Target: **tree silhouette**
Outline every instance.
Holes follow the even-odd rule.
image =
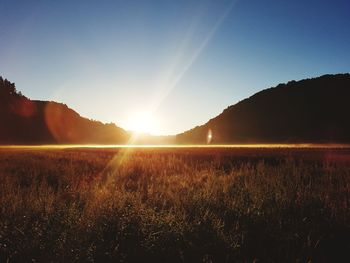
[[[106,124],[97,121],[93,121],[82,117],[76,112],[64,104],[53,102],[31,100],[24,96],[16,90],[15,84],[0,76],[0,144],[57,144],[55,143],[74,144],[116,144],[125,143],[128,139],[128,134],[122,129],[114,125]]]
[[[326,75],[317,78],[298,81],[291,81],[286,84],[280,84],[274,88],[263,90],[244,100],[226,109],[218,116],[212,119],[207,123],[177,136],[177,143],[206,143],[208,129],[213,130],[212,142],[221,144],[230,143],[350,143],[350,124],[348,115],[350,111],[349,103],[350,93],[350,74],[338,74],[336,75]]]

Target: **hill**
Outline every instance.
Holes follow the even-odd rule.
[[[216,144],[235,143],[350,143],[350,123],[349,119],[350,109],[350,74],[338,74],[336,75],[326,75],[316,78],[289,82],[285,84],[280,84],[276,87],[264,90],[224,110],[221,114],[202,125],[180,134],[176,138],[177,143],[188,144],[201,144],[209,142]]]
[[[100,122],[81,117],[78,113],[68,107],[67,105],[50,101],[38,101],[29,99],[16,90],[15,85],[7,80],[0,77],[0,144],[122,144],[128,141],[129,135],[126,131],[113,124],[104,124]]]

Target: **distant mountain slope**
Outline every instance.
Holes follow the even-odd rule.
[[[222,113],[205,124],[176,136],[177,143],[206,143],[208,138],[208,132],[211,131],[211,143],[217,144],[232,143],[350,143],[350,74],[339,74],[337,75],[325,75],[321,77],[299,81],[292,81],[286,84],[281,84],[274,88],[267,89],[257,93],[251,97],[225,109]]]
[[[54,102],[30,100],[17,91],[14,84],[0,77],[0,144],[74,144],[113,144],[126,143],[129,137],[127,132],[113,124],[104,124],[100,122],[87,119],[82,117],[77,113],[63,104]]]

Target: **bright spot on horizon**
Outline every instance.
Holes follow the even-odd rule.
[[[125,126],[126,130],[133,131],[131,132],[139,133],[157,135],[158,133],[158,124],[154,116],[151,112],[147,111],[141,111],[132,115],[128,120]]]
[[[212,130],[210,129],[208,130],[207,139],[207,144],[210,144],[212,140]]]

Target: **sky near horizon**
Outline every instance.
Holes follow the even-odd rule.
[[[106,122],[113,122],[126,129],[133,129],[133,125],[144,117],[154,122],[150,131],[155,134],[175,134],[203,124],[220,113],[227,107],[261,90],[284,82],[333,73],[350,72],[350,0],[321,1],[251,0],[172,0],[152,1],[145,0],[93,1],[30,1],[0,0],[0,75],[16,83],[17,89],[31,99],[53,100],[65,103],[85,117]]]

